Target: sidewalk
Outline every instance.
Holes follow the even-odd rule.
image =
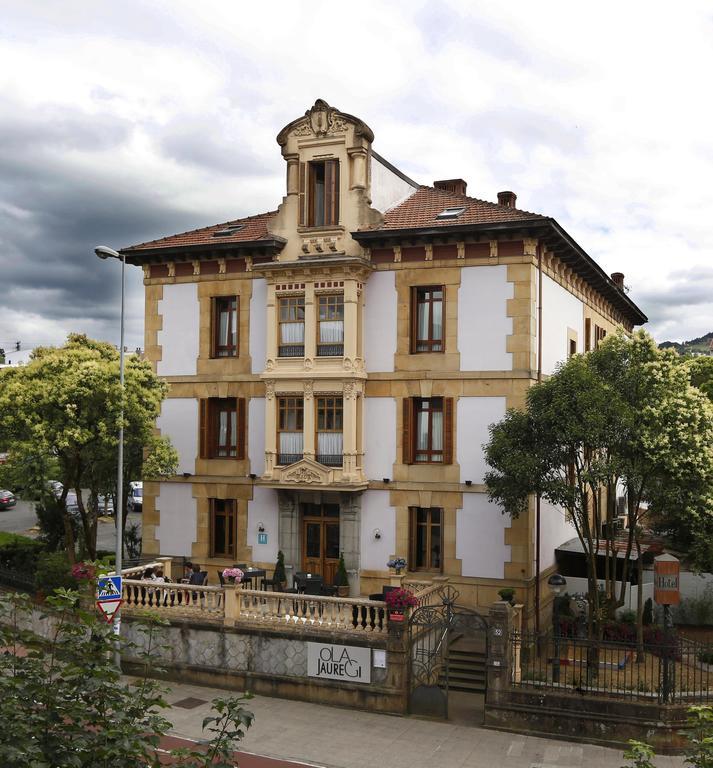
[[[328,768],[367,768],[381,766],[392,768],[565,768],[619,768],[624,763],[621,750],[506,733],[479,728],[407,717],[383,715],[261,696],[257,696],[247,705],[255,714],[255,721],[239,748],[243,751],[273,758],[307,763]],[[209,713],[211,699],[230,694],[223,690],[190,685],[172,684],[166,699],[173,707],[164,714],[174,725],[173,735],[194,739],[201,739],[201,722]],[[684,765],[682,757],[659,756],[655,760],[656,768],[679,768]],[[247,767],[249,760],[245,759],[242,764]]]

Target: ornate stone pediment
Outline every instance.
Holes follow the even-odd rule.
[[[328,469],[319,463],[307,458],[306,457],[283,471],[281,480],[284,482],[300,484],[314,484],[318,485],[327,484],[330,478],[330,473]]]
[[[317,99],[312,107],[306,111],[305,116],[289,123],[278,135],[277,140],[283,146],[286,142],[289,133],[295,136],[314,136],[320,138],[332,134],[346,133],[350,125],[354,125],[357,136],[364,136],[369,142],[373,141],[373,133],[369,127],[359,119],[335,109],[322,99]]]

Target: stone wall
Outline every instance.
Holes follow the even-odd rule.
[[[383,637],[356,637],[345,634],[325,634],[307,629],[284,631],[272,629],[241,627],[227,627],[176,620],[159,629],[159,646],[151,650],[157,665],[165,671],[155,674],[164,678],[270,695],[381,712],[402,713],[406,712],[406,657],[401,640],[394,635]],[[307,676],[307,642],[331,643],[386,651],[386,669],[371,667],[371,684],[350,683]],[[122,635],[142,649],[146,646],[146,636],[140,630],[136,619],[125,616],[122,623]],[[130,673],[138,672],[140,663],[135,652],[123,658],[124,670]]]

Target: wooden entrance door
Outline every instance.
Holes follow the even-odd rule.
[[[339,559],[339,504],[302,504],[302,570],[309,573],[315,573],[323,576],[325,584],[333,585]]]

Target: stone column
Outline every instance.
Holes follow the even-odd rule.
[[[316,312],[314,283],[306,283],[304,300],[305,302],[305,327],[304,331],[305,335],[304,354],[306,368],[310,367],[314,364],[314,360],[316,356]]]
[[[277,405],[275,395],[275,381],[271,379],[265,380],[265,395],[266,399],[265,406],[265,476],[272,477],[273,471],[276,463],[277,445]]]
[[[315,399],[313,393],[313,382],[309,380],[304,383],[304,410],[303,415],[304,419],[303,436],[303,456],[315,460],[316,448],[316,426]]]
[[[277,490],[279,519],[278,528],[278,546],[284,555],[288,586],[292,586],[292,577],[295,571],[300,570],[301,564],[301,556],[300,547],[301,533],[299,529],[299,511],[296,493],[283,490]]]
[[[358,320],[358,306],[357,283],[356,279],[345,281],[344,294],[344,358],[353,362],[358,355],[357,348]]]
[[[355,493],[340,493],[340,552],[344,554],[345,564],[349,578],[350,596],[357,598],[360,594],[360,581],[359,577],[360,563],[360,528],[361,494]]]
[[[266,357],[268,361],[268,369],[274,366],[274,360],[276,359],[278,350],[278,328],[277,305],[275,285],[268,283],[267,288],[266,308],[267,316],[262,321],[266,321],[267,325],[266,330]],[[254,318],[253,321],[257,322],[261,322],[260,318]]]
[[[507,692],[510,686],[512,670],[511,638],[513,610],[508,602],[501,601],[493,604],[489,609],[488,620],[489,643],[487,665],[487,696],[486,704],[497,705],[506,699]]]

